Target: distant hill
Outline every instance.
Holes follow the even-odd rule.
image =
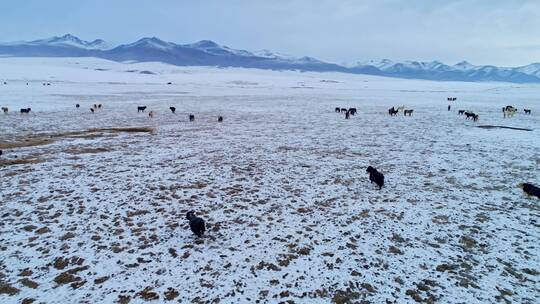
[[[23,41],[0,44],[0,55],[18,57],[96,57],[116,61],[135,61],[140,62],[155,61],[180,66],[202,66],[235,67],[281,70],[292,70],[326,72],[338,72],[375,75],[413,79],[423,79],[445,81],[496,81],[520,83],[540,83],[540,63],[534,63],[526,66],[516,67],[476,66],[464,61],[451,66],[438,61],[426,62],[413,61],[396,62],[386,59],[379,61],[370,61],[359,63],[351,67],[347,67],[331,63],[324,62],[311,57],[295,57],[283,55],[266,50],[255,52],[233,49],[208,40],[204,40],[190,44],[178,44],[161,40],[155,37],[141,39],[135,42],[112,47],[101,39],[86,41],[72,35],[67,34],[63,36],[31,41]]]

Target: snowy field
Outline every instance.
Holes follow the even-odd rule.
[[[0,192],[0,303],[144,303],[149,302],[218,303],[537,303],[540,296],[540,200],[526,197],[516,184],[523,182],[540,183],[540,85],[417,81],[335,73],[278,72],[244,69],[177,67],[156,63],[118,63],[86,58],[41,59],[37,58],[0,58],[0,106],[9,106],[9,115],[0,114]],[[208,224],[207,235],[200,240],[193,236],[184,217],[187,210],[195,210]],[[370,164],[385,174],[386,185],[380,192],[364,171]],[[414,110],[412,117],[389,117],[387,108],[401,105]],[[333,110],[337,107],[356,107],[359,113],[348,120]],[[480,115],[478,123],[457,115],[457,109],[471,110]],[[503,118],[501,107],[512,104],[520,110],[513,118]],[[480,125],[500,125],[530,129],[534,131],[476,128]],[[451,111],[447,111],[447,97],[458,97]],[[93,114],[88,109],[96,102],[104,105]],[[147,113],[137,113],[137,105],[148,105]],[[17,113],[22,108],[32,107],[30,115]],[[195,114],[196,122],[188,122],[188,113]],[[531,108],[532,115],[523,114],[522,108]],[[168,106],[176,106],[176,114],[170,113]],[[216,123],[219,115],[224,117],[224,123]],[[150,109],[157,115],[149,119]]]

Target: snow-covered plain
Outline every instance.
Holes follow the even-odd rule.
[[[432,82],[332,73],[310,73],[185,67],[181,68],[157,63],[119,63],[87,58],[0,58],[0,106],[9,106],[10,114],[0,116],[0,207],[0,303],[111,303],[132,303],[172,301],[183,303],[410,303],[417,302],[436,303],[536,303],[540,297],[540,245],[539,200],[526,197],[516,184],[528,181],[540,185],[540,86],[497,83]],[[192,209],[208,223],[207,237],[197,240],[189,230],[184,213]],[[386,186],[380,191],[370,183],[364,169],[370,164],[386,174]],[[412,117],[389,117],[387,108],[402,105],[415,110]],[[359,114],[348,120],[333,110],[337,107],[357,107]],[[457,115],[458,108],[478,112],[481,121],[475,123]],[[501,125],[533,129],[533,131],[475,128],[479,125]],[[105,128],[152,127],[154,132],[130,133]],[[521,110],[513,117],[504,119],[500,108],[511,104]],[[157,113],[153,119],[135,109],[142,104]],[[458,97],[450,112],[446,109],[449,96]],[[94,102],[104,106],[93,115],[89,109]],[[28,116],[17,113],[22,108],[33,108]],[[188,113],[196,114],[196,122],[188,122]],[[533,115],[523,115],[522,108],[530,108]],[[222,124],[216,122],[219,114],[225,116]],[[169,113],[169,105],[177,108],[176,114]]]

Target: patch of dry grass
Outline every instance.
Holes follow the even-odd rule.
[[[26,147],[31,147],[51,144],[60,139],[67,138],[86,138],[91,139],[111,135],[109,134],[128,133],[146,133],[155,134],[155,128],[149,127],[129,127],[125,128],[98,128],[79,131],[74,131],[50,134],[42,134],[24,138],[9,142],[0,142],[0,149],[12,149]]]
[[[4,150],[11,149],[26,147],[29,147],[45,145],[53,143],[54,141],[53,139],[40,137],[38,138],[31,138],[13,142],[1,142],[0,145],[0,149]]]
[[[108,148],[98,147],[99,148],[83,147],[71,147],[64,150],[65,153],[77,155],[80,154],[91,154],[107,152],[111,151],[113,149]]]
[[[0,167],[5,167],[13,165],[14,165],[35,164],[44,162],[44,160],[35,158],[26,158],[22,159],[0,159]]]

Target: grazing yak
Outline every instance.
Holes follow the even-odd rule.
[[[27,108],[25,109],[20,109],[20,112],[21,114],[26,113],[26,114],[30,113],[31,109],[32,108]]]
[[[9,109],[7,107],[3,107],[1,108],[4,113],[8,113]]]
[[[388,112],[390,116],[396,115],[397,117],[397,114],[399,111],[393,107],[389,109]]]
[[[195,120],[195,116],[192,114],[190,114],[189,117],[189,121],[194,121]]]
[[[218,122],[223,122],[223,117],[221,116],[218,117]]]
[[[355,115],[357,113],[357,109],[355,108],[349,108],[349,110],[347,111],[349,111],[351,115]]]
[[[530,115],[531,114],[531,110],[529,109],[524,109],[525,114],[529,114]]]
[[[379,190],[383,188],[382,187],[384,184],[384,175],[371,166],[370,166],[365,170],[370,174],[369,177],[369,178],[372,184],[374,182],[379,186]]]
[[[463,115],[465,112],[465,110],[458,110],[458,115]]]
[[[147,107],[148,106],[138,106],[138,112],[144,112]]]
[[[186,215],[186,219],[190,221],[189,222],[190,228],[193,233],[199,237],[202,237],[205,231],[205,223],[203,219],[199,217],[195,216],[195,212],[193,211],[188,211]]]
[[[173,114],[175,113],[176,109],[175,107],[169,107],[169,108]]]
[[[467,112],[463,113],[466,115],[466,120],[471,119],[476,122],[477,121],[479,120],[479,115],[472,112],[465,111]]]
[[[404,116],[408,116],[407,115],[411,116],[413,112],[413,109],[408,109],[404,110]]]
[[[94,113],[95,112],[94,108],[90,108],[91,113]]]
[[[340,107],[336,107],[335,110],[336,113],[340,113],[341,112],[341,108]]]
[[[346,108],[341,108],[341,113],[344,113],[348,111]]]
[[[79,104],[76,104],[76,107],[77,109],[81,107],[80,106]]]
[[[516,112],[517,112],[517,108],[515,108],[512,106],[507,105],[507,106],[503,108],[503,116],[504,118],[509,117],[513,117]]]
[[[540,188],[530,183],[522,183],[518,185],[518,186],[523,189],[524,192],[529,196],[535,196],[540,199]]]

